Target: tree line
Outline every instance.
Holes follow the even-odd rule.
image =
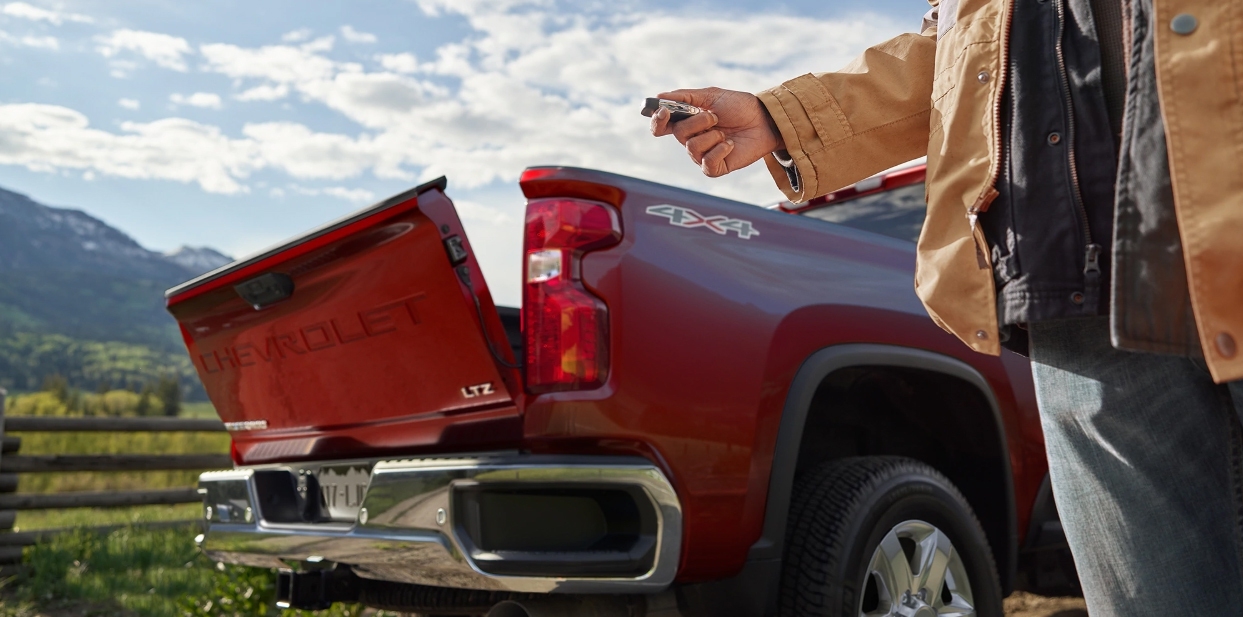
[[[86,392],[71,386],[65,376],[53,375],[46,378],[39,392],[10,396],[6,405],[6,414],[26,416],[110,416],[114,417],[153,416],[177,417],[182,408],[182,385],[176,376],[166,375],[137,389],[113,389],[109,386],[101,383],[94,392]]]
[[[141,394],[145,388],[154,388],[168,380],[175,380],[181,389],[178,400],[206,401],[206,396],[188,355],[183,351],[163,351],[139,344],[82,340],[55,334],[14,333],[0,338],[0,386],[11,391],[28,392],[45,389],[49,381],[62,381],[69,390],[98,393],[113,390],[126,390]]]

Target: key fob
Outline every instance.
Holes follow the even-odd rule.
[[[685,103],[655,98],[647,98],[645,106],[641,112],[643,116],[650,117],[661,107],[669,110],[670,114],[670,122],[675,123],[702,112],[702,109]]]

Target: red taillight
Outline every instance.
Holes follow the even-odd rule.
[[[622,237],[617,211],[605,204],[573,199],[546,199],[529,202],[526,213],[524,247],[524,282],[523,324],[527,389],[533,393],[596,388],[604,384],[608,371],[608,311],[605,303],[586,289],[581,282],[581,258],[586,252],[616,244]]]
[[[236,444],[236,442],[231,440],[230,445],[230,456],[235,466],[241,466],[243,462],[241,454]]]

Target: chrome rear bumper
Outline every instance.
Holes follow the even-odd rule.
[[[257,467],[205,473],[199,479],[209,528],[199,542],[207,554],[218,561],[252,566],[287,568],[296,563],[333,562],[349,565],[360,577],[442,587],[525,592],[594,593],[648,593],[661,591],[672,583],[678,566],[682,531],[682,510],[672,486],[659,468],[642,458],[533,456],[516,454],[469,458],[332,462],[371,466],[371,473],[357,518],[353,522],[277,523],[263,511],[276,512],[271,497],[257,491],[256,474],[271,471],[303,472],[298,465]],[[623,491],[645,511],[648,529],[630,552],[639,554],[642,572],[612,573],[575,566],[627,552],[567,551],[480,550],[468,518],[478,518],[478,502],[469,497],[491,491],[519,494],[523,491]],[[540,562],[544,574],[515,575],[514,563]],[[570,566],[561,574],[549,562]]]

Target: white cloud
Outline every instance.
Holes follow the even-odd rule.
[[[363,189],[339,187],[328,187],[322,190],[324,194],[357,203],[365,203],[375,201],[375,196],[373,192]]]
[[[60,106],[36,104],[0,105],[0,164],[18,165],[36,171],[78,170],[125,178],[158,179],[197,183],[206,192],[230,194],[247,190],[239,181],[263,165],[255,155],[255,145],[251,140],[227,138],[218,128],[179,118],[170,118],[148,123],[123,122],[119,133],[113,133],[90,127],[88,119],[80,113]]]
[[[284,98],[288,95],[289,89],[285,84],[271,85],[264,84],[249,89],[237,94],[234,98],[243,101],[272,101]]]
[[[283,34],[281,38],[282,42],[300,42],[309,39],[312,34],[312,30],[308,28],[304,28],[292,31]]]
[[[22,44],[30,47],[53,50],[59,50],[59,42],[55,37],[49,36],[26,36],[21,39]]]
[[[382,67],[387,70],[399,73],[408,74],[416,73],[420,70],[420,66],[415,55],[408,53],[400,53],[396,54],[379,54],[375,56],[375,60],[379,62]]]
[[[334,61],[298,47],[278,45],[255,48],[244,48],[228,44],[209,44],[199,47],[206,63],[205,70],[220,73],[236,79],[256,78],[278,83],[290,84],[330,78],[338,71]]]
[[[498,181],[513,182],[525,166],[556,163],[597,168],[685,186],[759,203],[779,199],[779,194],[760,165],[717,181],[703,178],[673,139],[653,140],[638,110],[644,97],[671,88],[716,85],[753,92],[807,71],[834,69],[844,64],[865,46],[902,31],[894,22],[872,15],[836,20],[818,20],[762,13],[717,17],[639,12],[587,13],[558,10],[553,0],[418,0],[426,13],[462,15],[474,32],[442,46],[424,61],[408,53],[375,55],[370,66],[330,58],[333,36],[311,40],[309,30],[287,34],[288,43],[256,47],[217,43],[199,46],[203,70],[233,79],[235,100],[251,101],[291,100],[286,104],[322,105],[356,124],[357,129],[327,133],[293,122],[250,123],[235,137],[225,136],[219,129],[176,118],[145,124],[126,124],[115,134],[87,127],[86,120],[61,107],[41,111],[58,121],[0,127],[0,154],[31,168],[75,167],[115,175],[146,173],[151,177],[200,182],[206,191],[243,192],[248,175],[258,169],[279,170],[298,180],[344,181],[364,175],[412,181],[448,174],[460,191]],[[120,29],[101,42],[101,52],[111,56],[127,49],[171,68],[184,69],[193,51],[183,38]],[[36,140],[44,131],[56,135],[80,134],[132,153],[129,158],[168,156],[168,160],[150,169],[73,156]],[[221,96],[203,92],[170,98],[176,104],[220,107]],[[192,160],[168,136],[187,135],[198,147]],[[495,211],[481,210],[472,220],[496,222]]]
[[[367,203],[375,201],[375,194],[369,190],[336,186],[321,188],[312,188],[291,184],[288,189],[301,195],[314,196],[326,195],[358,204]],[[275,197],[283,197],[285,193],[282,189],[274,188],[268,193]]]
[[[259,158],[271,166],[279,168],[295,177],[305,179],[343,179],[355,177],[376,164],[376,147],[367,137],[355,138],[347,135],[315,132],[303,125],[289,122],[272,122],[246,125],[242,131],[255,145]]]
[[[351,25],[343,25],[340,29],[342,36],[347,42],[354,43],[369,44],[377,42],[377,37],[373,34],[355,30]]]
[[[15,36],[0,30],[0,43],[5,43],[13,45],[50,50],[59,50],[59,41],[55,37],[49,36],[37,36],[29,35],[21,37]]]
[[[134,52],[162,67],[183,72],[188,69],[184,57],[193,53],[187,41],[182,38],[160,33],[123,29],[113,31],[110,35],[97,37],[98,45],[97,50],[106,57],[112,58],[124,51]]]
[[[170,95],[170,102],[176,105],[185,105],[202,108],[219,109],[221,106],[221,97],[213,93],[197,92],[188,96],[177,93]]]
[[[312,151],[331,145],[332,155],[310,157],[300,148],[275,147],[285,139],[300,144],[319,139],[313,131],[265,135],[263,149],[273,166],[299,170],[299,178],[329,173],[339,179],[370,171],[380,177],[427,178],[447,172],[461,188],[515,179],[524,167],[536,164],[564,164],[600,168],[760,202],[776,200],[781,196],[760,166],[718,181],[702,178],[674,141],[652,139],[638,111],[643,97],[671,88],[715,85],[753,92],[805,72],[842,67],[867,44],[890,37],[903,29],[885,18],[872,15],[840,20],[820,20],[768,14],[710,17],[630,12],[574,14],[556,10],[552,0],[420,0],[419,7],[430,15],[461,14],[475,31],[461,41],[445,44],[425,63],[409,53],[376,55],[377,69],[333,60],[313,45],[278,45],[254,48],[220,44],[201,47],[206,69],[272,92],[283,86],[306,102],[323,104],[360,125],[363,133],[327,136]]]
[[[335,41],[335,36],[328,35],[323,37],[318,38],[301,45],[301,49],[311,53],[332,51]]]
[[[515,221],[514,217],[494,206],[489,206],[470,200],[454,199],[455,210],[463,220],[482,223],[495,226],[502,226]]]
[[[466,15],[476,15],[484,13],[504,14],[513,12],[517,9],[526,8],[537,8],[550,9],[556,7],[556,0],[415,0],[419,7],[429,16],[440,16],[446,13],[458,13]]]
[[[118,105],[123,108],[131,110],[138,110],[141,105],[140,101],[136,99],[124,98],[118,99]]]
[[[2,11],[5,15],[33,21],[45,21],[59,26],[65,22],[92,23],[93,19],[86,15],[50,10],[33,6],[24,2],[9,2],[4,5]]]

